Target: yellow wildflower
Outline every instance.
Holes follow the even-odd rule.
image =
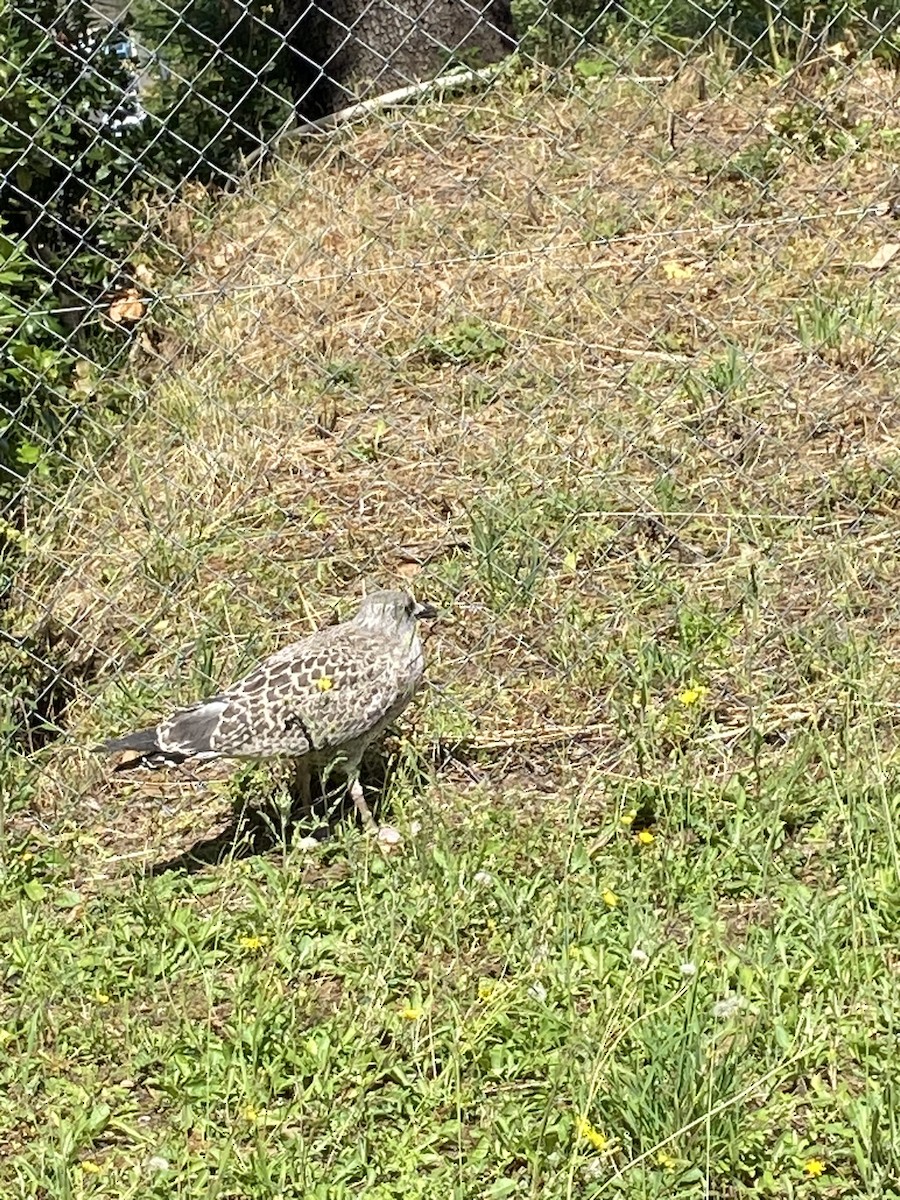
[[[648,830],[641,830],[636,836],[636,840],[643,846],[651,846],[655,840],[654,835]]]
[[[807,1176],[811,1178],[818,1178],[823,1174],[826,1168],[825,1164],[822,1160],[815,1158],[811,1158],[804,1164],[804,1171]]]
[[[675,261],[663,262],[663,272],[667,279],[678,282],[691,278],[693,274],[693,268],[689,265],[683,265]]]
[[[328,691],[334,686],[332,678],[328,676],[321,676],[316,682],[316,687],[321,691]]]
[[[246,1120],[251,1123],[255,1123],[259,1119],[260,1111],[252,1104],[247,1104],[243,1110],[243,1115]]]
[[[424,1009],[419,1006],[408,1005],[400,1010],[400,1015],[404,1020],[415,1021],[419,1020],[424,1014]]]
[[[608,907],[613,908],[619,905],[620,901],[619,897],[616,893],[609,889],[605,889],[602,894],[601,897],[603,901]]]
[[[101,1173],[102,1169],[101,1165],[94,1161],[89,1159],[81,1160],[80,1167],[83,1173],[88,1174],[96,1175]]]
[[[110,996],[102,991],[95,991],[94,995],[94,999],[96,1003],[102,1006],[110,1003]]]
[[[667,1170],[671,1170],[678,1166],[678,1160],[664,1151],[660,1151],[656,1157],[657,1164]]]
[[[684,690],[678,695],[678,699],[681,704],[685,706],[689,706],[695,704],[704,698],[709,692],[709,688],[705,686],[695,684],[691,684],[691,686]]]
[[[620,819],[622,824],[626,826],[630,826],[636,818],[638,810],[632,809],[622,814]]]
[[[496,983],[491,980],[481,980],[478,985],[478,995],[481,1000],[488,1000],[496,992]]]
[[[607,1144],[607,1138],[594,1127],[588,1119],[580,1115],[576,1117],[575,1125],[578,1136],[588,1141],[595,1150],[599,1151],[604,1150]]]
[[[239,945],[242,949],[253,952],[258,951],[262,948],[265,943],[265,938],[261,936],[252,935],[250,936],[243,936],[238,939]]]

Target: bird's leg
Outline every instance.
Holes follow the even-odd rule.
[[[350,785],[350,793],[365,828],[369,832],[378,833],[378,827],[367,804],[358,775],[353,775]]]
[[[387,825],[380,826],[376,823],[365,799],[359,777],[355,774],[350,784],[350,793],[367,833],[374,834],[382,852],[386,854],[401,843],[402,838],[399,832],[391,826]]]
[[[311,788],[311,774],[308,759],[304,756],[295,761],[294,784],[297,791],[303,813],[307,814],[312,811]]]

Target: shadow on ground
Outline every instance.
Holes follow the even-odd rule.
[[[333,781],[326,791],[321,779],[312,777],[312,806],[304,809],[298,797],[291,795],[289,808],[280,808],[274,801],[255,806],[244,795],[235,798],[227,825],[213,836],[205,837],[177,855],[153,864],[146,872],[153,876],[174,872],[193,874],[222,863],[281,851],[301,838],[313,837],[320,841],[328,840],[342,820],[360,821],[352,800],[343,787],[336,791]],[[377,820],[382,797],[389,785],[393,769],[390,758],[373,757],[364,761],[361,781],[373,813]]]

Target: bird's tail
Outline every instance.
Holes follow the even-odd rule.
[[[160,750],[156,727],[131,732],[121,737],[107,740],[100,745],[94,748],[97,752],[113,753],[126,750],[132,750],[139,753],[157,754]]]
[[[139,767],[157,767],[181,764],[187,756],[176,752],[162,750],[159,744],[157,731],[154,727],[132,732],[121,737],[110,739],[93,748],[97,752],[116,753],[124,751],[131,752],[114,767],[115,772],[128,770]]]

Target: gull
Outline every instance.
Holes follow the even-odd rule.
[[[133,753],[115,769],[168,766],[213,759],[262,759],[287,756],[295,760],[303,802],[310,803],[310,774],[313,769],[325,777],[333,771],[344,778],[365,827],[387,845],[401,840],[390,827],[378,830],[365,799],[358,774],[364,751],[409,704],[423,678],[424,657],[417,621],[437,616],[437,610],[401,590],[379,590],[366,595],[352,619],[320,630],[270,655],[235,685],[207,699],[177,710],[154,725],[105,741],[97,751]]]

